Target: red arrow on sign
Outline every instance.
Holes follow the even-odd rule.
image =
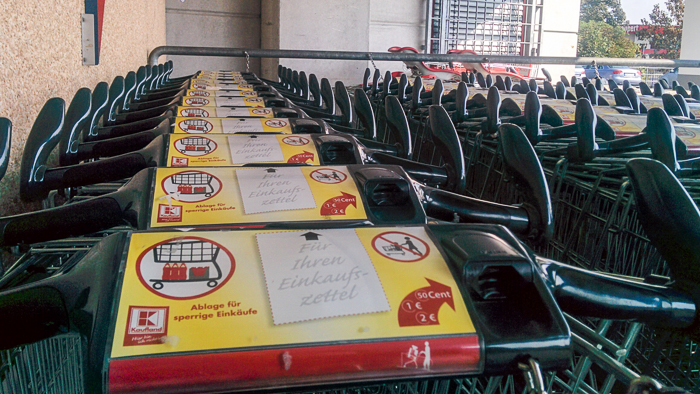
[[[304,163],[308,161],[309,160],[313,161],[314,157],[314,154],[310,152],[306,151],[303,151],[305,152],[293,156],[289,158],[287,162],[290,163]]]
[[[322,206],[320,211],[321,215],[345,215],[345,213],[347,206],[352,205],[357,209],[357,201],[356,196],[345,192],[340,192],[343,194],[340,196],[334,197],[326,201]]]
[[[409,294],[402,300],[398,315],[399,326],[403,327],[408,326],[439,325],[438,314],[440,308],[445,302],[455,311],[454,301],[451,288],[448,286],[433,280],[425,278],[429,284],[429,286],[417,289]]]

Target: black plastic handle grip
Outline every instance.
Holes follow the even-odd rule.
[[[670,328],[686,328],[694,322],[696,314],[696,305],[693,299],[686,294],[672,288],[647,284],[577,268],[551,260],[538,257],[538,261],[543,269],[559,306],[566,312],[576,315],[608,319],[637,321],[657,327]]]
[[[448,176],[448,182],[445,189],[460,194],[464,194],[466,189],[466,169],[465,160],[460,140],[455,128],[447,112],[442,106],[432,105],[429,109],[429,117],[431,134],[436,148],[439,153],[443,158]],[[492,87],[492,89],[498,92],[497,88]]]
[[[56,208],[0,218],[0,246],[10,246],[20,244],[29,244],[87,234],[117,226],[121,224],[125,224],[123,210],[115,198],[106,195],[74,204],[64,205]]]
[[[526,234],[529,230],[529,220],[528,213],[524,208],[500,204],[465,196],[439,189],[423,186],[422,191],[423,204],[427,215],[434,218],[447,221],[454,221],[456,214],[460,222],[467,223],[477,223],[500,224],[519,234]]]
[[[554,222],[552,204],[547,182],[542,167],[533,147],[529,143],[523,131],[516,125],[506,124],[499,127],[499,136],[501,148],[508,173],[512,174],[520,186],[525,188],[525,208],[530,207],[529,221],[528,226],[529,236],[536,241],[548,241],[553,236]]]
[[[9,119],[0,117],[0,180],[3,178],[6,172],[9,162],[11,146],[12,123]]]
[[[375,118],[371,103],[365,92],[361,89],[355,89],[355,102],[354,104],[358,119],[360,122],[364,131],[363,136],[365,139],[372,140],[377,140],[377,130]]]
[[[413,159],[413,151],[410,130],[407,118],[399,99],[395,96],[387,96],[385,100],[385,109],[388,133],[392,136],[398,148],[397,153],[398,156],[409,160]],[[465,83],[460,82],[460,86]]]
[[[410,160],[405,159],[379,152],[371,154],[372,161],[378,164],[391,165],[396,165],[400,166],[415,180],[429,185],[440,186],[446,185],[448,181],[447,171],[443,167],[435,166]]]
[[[60,133],[63,125],[65,104],[64,100],[60,98],[52,98],[47,101],[37,117],[27,139],[20,165],[20,178],[19,193],[22,200],[27,201],[35,201],[45,198],[45,194],[40,191],[46,164],[51,152],[60,140]]]

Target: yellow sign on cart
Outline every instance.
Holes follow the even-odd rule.
[[[196,90],[188,89],[185,95],[193,97],[219,97],[217,96],[226,97],[258,97],[258,93],[255,91],[229,90]]]
[[[199,79],[193,79],[190,83],[190,89],[199,90],[222,90],[245,91],[253,91],[255,87],[244,80],[233,79],[231,80]]]
[[[190,117],[207,118],[212,117],[227,118],[245,117],[260,118],[274,118],[274,111],[270,108],[229,107],[204,107],[178,106],[176,109],[176,116],[181,117]]]
[[[220,135],[197,136],[185,135],[171,135],[167,162],[169,167],[233,166],[254,163],[291,163],[316,165],[320,164],[317,150],[311,136],[307,134],[290,135],[278,134],[256,135],[233,135],[229,136],[218,134]]]
[[[240,224],[298,221],[350,220],[367,218],[362,199],[348,169],[343,166],[309,167],[269,167],[237,168],[225,167],[199,169],[159,168],[156,173],[156,185],[154,191],[151,218],[151,227]]]
[[[181,105],[193,107],[254,107],[258,108],[266,106],[263,98],[257,97],[198,97],[186,96],[182,98]]]
[[[225,349],[258,349],[270,346],[367,341],[383,338],[408,339],[419,336],[424,338],[475,334],[475,329],[456,283],[447,265],[423,227],[287,231],[171,232],[134,233],[131,237],[119,302],[111,353],[112,358]],[[411,355],[397,352],[394,361],[398,369],[416,361]],[[420,350],[429,351],[429,345],[420,341]],[[423,357],[418,359],[430,368]]]
[[[292,134],[292,129],[288,119],[280,118],[212,118],[202,119],[183,117],[176,117],[173,133],[180,134],[184,133],[189,134],[226,134],[249,133],[267,133]]]

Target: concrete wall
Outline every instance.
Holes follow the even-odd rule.
[[[169,46],[189,46],[243,48],[260,48],[260,32],[261,0],[218,0],[196,1],[166,0],[166,41]],[[246,70],[246,62],[244,58],[174,56],[168,56],[174,63],[175,67],[173,76],[189,75],[199,70],[217,70],[221,69]],[[250,59],[250,70],[256,73],[260,71],[260,59]]]
[[[542,29],[542,36],[539,56],[575,57],[577,52],[579,20],[580,0],[543,0]],[[574,65],[541,65],[550,72],[555,81],[558,81],[560,75],[564,75],[568,78],[574,74]],[[545,76],[540,72],[539,76]]]
[[[261,5],[261,48],[266,49],[279,49],[280,39],[280,0],[262,0]],[[271,58],[260,58],[261,66],[260,74],[262,78],[273,80],[277,80],[277,68],[280,60]]]
[[[336,0],[262,0],[263,15],[262,34],[264,42],[262,48],[385,52],[390,46],[411,46],[420,49],[424,42],[425,16],[426,0],[362,0],[351,2]],[[263,61],[264,69],[263,76],[269,78],[275,76],[277,64],[325,77],[332,81],[341,80],[347,84],[359,84],[365,68],[371,67],[371,63],[366,61],[315,60],[301,59],[281,59],[279,63],[273,60]],[[377,67],[383,71],[390,70],[395,71],[404,69],[402,62],[376,62]]]
[[[683,32],[681,46],[681,59],[695,60],[700,59],[700,48],[695,41],[700,37],[700,24],[694,23],[696,18],[700,15],[700,2],[696,1],[686,1],[685,6]],[[700,82],[700,68],[680,68],[678,81],[684,85],[689,81]]]
[[[19,163],[27,135],[38,113],[47,99],[59,96],[69,103],[76,91],[82,87],[93,88],[100,81],[111,82],[113,78],[146,64],[148,54],[153,48],[165,44],[165,0],[123,0],[106,2],[103,25],[100,66],[82,66],[81,41],[81,15],[84,11],[84,0],[47,1],[39,0],[1,0],[0,5],[0,14],[4,15],[0,28],[0,110],[0,116],[9,118],[13,123],[11,162],[7,174],[0,184],[0,215],[15,213],[31,207],[19,203],[17,192]]]
[[[357,0],[350,2],[338,0],[280,0],[279,35],[279,49],[361,51],[365,52],[369,50],[370,0]],[[290,68],[316,74],[320,78],[325,77],[332,81],[341,80],[347,83],[359,83],[368,62],[358,61],[292,59],[280,59],[281,64]]]
[[[422,53],[425,42],[426,0],[372,0],[370,6],[369,45],[369,50],[373,52],[385,52],[392,46],[404,47],[409,46],[415,48]],[[377,67],[382,71],[398,71],[403,70],[403,62],[375,62]]]

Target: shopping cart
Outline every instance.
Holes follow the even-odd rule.
[[[177,142],[182,146],[183,146],[180,150],[183,154],[187,154],[187,152],[209,153],[212,149],[210,145],[212,141],[206,138],[198,137],[189,137],[187,138],[183,138]]]
[[[80,336],[75,333],[68,333],[28,345],[0,351],[0,394],[33,393],[48,393],[52,394],[73,393],[83,393],[83,356]],[[103,238],[106,233],[88,237],[67,239],[36,244],[20,256],[0,279],[0,289],[6,289],[44,279],[73,265],[87,254],[89,250]],[[13,324],[10,320],[4,324]]]
[[[404,251],[400,246],[395,244],[391,244],[391,245],[382,246],[382,248],[387,255],[405,255]]]
[[[213,176],[202,172],[184,172],[176,174],[169,178],[174,185],[177,185],[177,192],[190,195],[198,195],[202,194],[206,197],[210,197],[214,191],[214,187],[212,186]]]
[[[205,120],[191,119],[187,119],[180,123],[182,129],[189,133],[207,133],[212,130],[212,124]]]
[[[175,282],[207,282],[207,286],[213,288],[217,286],[218,282],[222,277],[222,272],[216,260],[220,250],[218,246],[205,241],[178,241],[157,246],[153,251],[154,259],[154,263],[165,264],[162,270],[163,274],[160,279],[151,279],[154,289],[158,290],[164,288],[164,283]],[[213,277],[210,273],[210,266],[217,272]]]

